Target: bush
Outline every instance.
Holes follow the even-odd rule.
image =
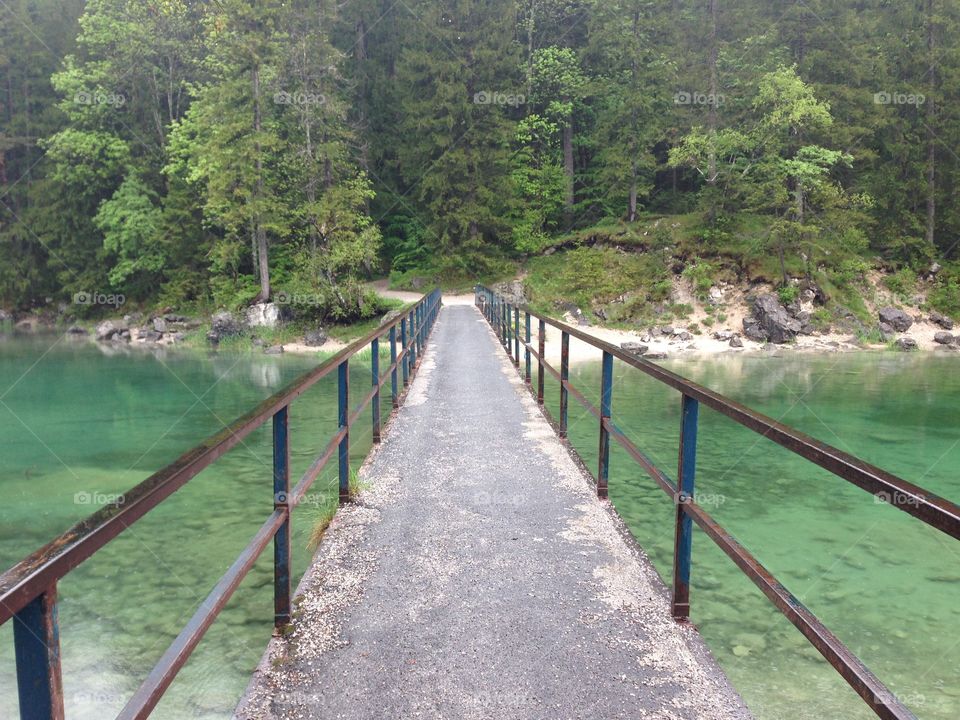
[[[799,288],[794,285],[786,285],[779,288],[777,292],[781,303],[784,305],[788,305],[794,302],[799,297]]]
[[[916,290],[917,277],[915,272],[909,268],[903,268],[897,272],[882,279],[883,285],[897,295],[906,297],[914,294]]]
[[[932,289],[928,295],[927,303],[931,308],[944,314],[956,318],[960,318],[960,280],[956,277],[945,277]]]

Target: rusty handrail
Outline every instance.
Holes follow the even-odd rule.
[[[21,720],[63,720],[64,713],[56,598],[58,581],[265,423],[273,420],[274,463],[273,474],[273,511],[118,716],[126,720],[146,718],[271,539],[275,545],[275,625],[284,626],[290,620],[290,518],[293,511],[336,452],[339,460],[339,488],[341,504],[349,499],[349,429],[372,403],[373,443],[380,441],[380,393],[389,380],[393,407],[400,406],[400,387],[406,388],[414,374],[442,303],[439,289],[402,308],[395,316],[297,379],[130,490],[117,501],[98,510],[0,575],[0,626],[13,617]],[[321,455],[310,466],[291,492],[289,480],[288,408],[297,398],[333,371],[338,371],[339,429]],[[349,410],[349,359],[369,347],[371,351],[371,389],[354,412]],[[385,375],[380,375],[379,341],[388,336],[392,360]]]
[[[543,413],[564,438],[568,427],[568,395],[572,395],[599,420],[600,442],[597,492],[606,498],[609,467],[609,441],[613,438],[675,502],[676,512],[672,613],[681,622],[689,619],[689,584],[692,544],[692,523],[696,523],[764,594],[789,619],[879,717],[891,720],[915,720],[914,714],[834,635],[745,548],[697,504],[694,485],[698,412],[700,402],[745,427],[954,538],[960,539],[960,507],[873,465],[796,430],[657,365],[569,325],[532,310],[528,305],[517,305],[479,284],[476,289],[476,302],[518,369],[521,365],[520,348],[524,348],[525,381],[532,388],[531,358],[538,361],[538,380],[535,395]],[[677,482],[673,481],[618,428],[610,416],[613,357],[682,393],[682,412]],[[602,351],[601,407],[594,406],[569,382],[569,341],[572,336]],[[561,369],[555,369],[545,360],[545,330],[548,325],[561,331]],[[560,383],[560,419],[554,418],[544,405],[544,372],[548,372]],[[537,346],[532,345],[532,317],[539,321]],[[521,337],[520,313],[525,314],[525,334]]]

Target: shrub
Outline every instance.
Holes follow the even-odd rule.
[[[897,272],[882,279],[882,283],[892,292],[900,296],[911,296],[916,290],[916,284],[917,280],[916,273],[909,268],[903,268]]]
[[[786,285],[779,288],[777,292],[781,303],[784,305],[788,305],[794,302],[799,297],[799,288],[794,285]]]

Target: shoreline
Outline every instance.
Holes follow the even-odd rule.
[[[778,344],[755,342],[728,326],[694,334],[681,325],[675,325],[673,334],[667,335],[649,330],[626,330],[593,325],[579,325],[573,316],[566,314],[561,320],[587,334],[618,347],[625,343],[634,343],[648,348],[641,356],[654,361],[727,355],[760,355],[778,351],[803,354],[823,354],[884,351],[901,352],[887,343],[866,343],[847,333],[800,335],[792,342]],[[189,342],[145,342],[136,338],[129,342],[121,343],[97,341],[92,332],[80,334],[52,329],[24,332],[11,328],[12,332],[0,331],[0,337],[33,337],[62,335],[65,340],[84,341],[105,349],[129,348],[201,351],[216,349]],[[928,321],[918,321],[906,333],[898,333],[897,337],[911,337],[917,342],[917,349],[911,352],[948,354],[960,353],[960,344],[939,344],[934,338],[941,328]],[[308,346],[302,340],[280,344],[282,352],[273,355],[292,354],[300,356],[336,354],[350,344],[330,337],[322,346]],[[600,361],[601,350],[572,337],[569,357],[571,364]],[[547,363],[560,364],[561,330],[548,325],[545,342]],[[414,292],[388,290],[383,282],[370,285],[381,297],[408,302],[417,301],[422,296]],[[472,294],[443,296],[443,305],[475,305],[475,299]],[[244,343],[227,350],[265,354],[267,348]],[[729,338],[737,336],[743,347],[731,347]],[[537,331],[535,322],[531,342],[537,344]],[[723,334],[727,339],[718,339],[714,333]]]

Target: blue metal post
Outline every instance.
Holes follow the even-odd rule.
[[[678,472],[679,483],[675,533],[674,582],[672,604],[672,614],[675,619],[684,620],[688,618],[690,612],[689,591],[691,568],[693,519],[685,513],[685,503],[695,497],[695,470],[699,404],[697,400],[684,395],[682,401],[681,436],[680,440]]]
[[[398,356],[397,347],[396,326],[392,326],[389,333],[391,366],[392,367],[391,378],[391,389],[392,407],[395,409],[399,407],[399,394],[398,379],[397,358]]]
[[[503,333],[502,342],[504,346],[508,351],[509,355],[510,337],[510,307],[508,303],[504,302],[502,304],[502,323]]]
[[[416,364],[416,332],[415,311],[411,310],[410,315],[410,370],[412,375],[414,373]]]
[[[377,445],[381,440],[381,415],[380,392],[380,347],[379,338],[374,338],[371,343],[371,372],[373,388],[373,395],[371,403],[372,413],[372,442]]]
[[[545,347],[546,339],[546,325],[544,320],[540,320],[538,328],[538,349],[539,353],[538,366],[538,385],[537,396],[539,405],[543,405],[545,397],[545,392],[544,387],[545,383],[544,370]]]
[[[64,712],[57,604],[57,591],[54,585],[27,605],[14,616],[14,643],[20,712],[20,720],[63,720]]]
[[[560,388],[560,424],[559,433],[561,437],[566,437],[568,429],[568,391],[566,386],[569,376],[569,334],[563,331],[561,339],[561,369],[560,373],[561,377]]]
[[[524,356],[525,354],[525,381],[527,385],[532,384],[532,378],[531,355],[529,347],[531,340],[532,333],[531,324],[531,317],[529,312],[525,312],[525,343],[526,341]]]
[[[520,314],[519,307],[514,307],[514,321],[513,325],[514,331],[514,364],[519,368],[520,358]]]
[[[597,492],[599,497],[604,498],[608,497],[609,459],[609,432],[604,422],[610,419],[612,410],[613,364],[613,356],[604,350],[602,362],[602,372],[600,412],[601,416],[599,442],[599,458]]]
[[[407,318],[402,318],[400,326],[400,338],[401,352],[403,352],[402,369],[402,374],[403,386],[406,387],[409,382],[409,357],[407,337]]]
[[[285,509],[286,518],[274,537],[275,620],[275,627],[282,627],[290,623],[291,615],[290,601],[291,583],[291,546],[289,493],[290,489],[289,454],[289,428],[288,407],[284,407],[273,415],[273,475],[274,509]]]
[[[344,433],[338,448],[339,474],[339,500],[342,505],[350,500],[350,474],[349,451],[349,360],[343,360],[338,367],[338,411],[339,427]]]

